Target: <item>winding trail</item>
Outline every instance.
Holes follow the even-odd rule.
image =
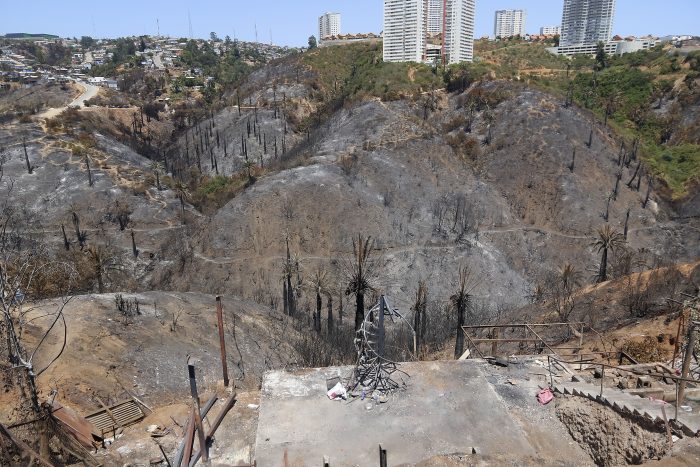
[[[478,235],[491,234],[502,234],[520,232],[533,232],[548,235],[552,235],[575,240],[582,240],[591,241],[594,235],[571,235],[560,232],[537,227],[530,227],[526,226],[518,227],[506,227],[496,228],[485,230],[480,230]],[[198,251],[193,253],[194,257],[205,262],[220,265],[224,265],[255,260],[260,261],[283,260],[287,256],[279,255],[271,255],[267,256],[255,255],[242,255],[234,257],[219,256],[215,258],[209,257]],[[380,254],[391,255],[395,255],[405,253],[415,253],[424,251],[449,250],[462,249],[463,245],[453,243],[445,244],[411,245],[392,247],[388,247],[378,250]],[[340,252],[333,252],[335,256],[303,256],[302,259],[309,260],[318,260],[325,261],[346,253],[345,251]],[[662,224],[660,225],[634,228],[629,229],[628,233],[632,233],[642,231],[668,228],[667,225]]]

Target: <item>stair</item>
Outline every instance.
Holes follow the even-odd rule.
[[[604,388],[602,398],[600,394],[600,387],[584,382],[565,382],[555,384],[553,390],[561,394],[582,397],[595,401],[607,406],[620,413],[632,415],[643,418],[651,422],[663,422],[663,415],[660,402],[656,402],[636,396],[615,388]],[[676,422],[687,435],[695,437],[700,435],[700,414],[679,412]],[[666,407],[666,417],[671,420],[675,414],[675,409],[669,403]]]

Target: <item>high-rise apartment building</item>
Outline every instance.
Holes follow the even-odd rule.
[[[442,32],[444,13],[444,6],[445,0],[428,0],[427,21],[427,33],[434,35]]]
[[[586,44],[595,44],[599,42],[607,43],[612,38],[612,28],[615,6],[615,0],[564,0],[560,46],[563,47]]]
[[[426,31],[426,0],[384,0],[383,55],[383,60],[389,62],[420,62],[424,56]]]
[[[525,36],[525,26],[526,12],[523,10],[516,10],[510,9],[508,10],[498,10],[495,12],[494,31],[494,36],[497,38],[504,38],[516,36]]]
[[[474,35],[475,27],[475,0],[447,0],[445,28],[445,60],[450,64],[473,60]]]
[[[318,20],[319,26],[319,36],[318,38],[320,43],[326,37],[339,35],[341,32],[341,18],[339,13],[325,13],[324,15],[320,16]]]
[[[384,0],[384,24],[383,37],[384,61],[393,62],[411,61],[416,62],[426,61],[427,35],[443,32],[444,58],[449,64],[473,60],[473,48],[475,0],[437,0],[442,3],[438,12],[438,2],[430,0]],[[431,12],[434,17],[440,17],[437,33],[431,24]]]
[[[546,26],[540,28],[540,35],[561,35],[561,27],[559,26]]]

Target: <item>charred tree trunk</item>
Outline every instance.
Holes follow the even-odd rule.
[[[610,203],[613,198],[612,196],[608,196],[606,203],[606,210],[603,216],[604,221],[607,222],[608,222],[609,218],[609,211]]]
[[[455,345],[455,358],[461,357],[464,352],[464,334],[462,328],[464,326],[465,314],[465,307],[463,303],[459,303],[457,307],[457,331]]]
[[[319,333],[321,332],[321,317],[322,305],[322,301],[320,293],[316,292],[316,312],[315,318],[316,328],[316,332]]]
[[[639,161],[631,179],[630,180],[627,184],[628,187],[631,188],[633,183],[639,172],[641,165],[641,161]]]
[[[608,251],[607,247],[602,249],[602,254],[598,278],[598,282],[603,282],[607,280],[607,265]]]
[[[571,173],[575,172],[574,171],[575,166],[576,148],[573,149],[571,164],[570,162],[569,168]]]
[[[333,305],[333,301],[332,294],[328,294],[327,301],[327,331],[330,336],[334,332],[334,328]]]
[[[343,321],[343,296],[341,291],[339,294],[339,302],[338,321],[339,325],[342,325]]]
[[[287,284],[286,277],[284,281],[283,279],[283,311],[285,315],[289,315],[289,308],[288,299]]]
[[[624,234],[624,239],[627,240],[628,236],[628,224],[630,216],[630,209],[628,208],[626,212],[626,217],[624,225],[624,231],[623,236]]]
[[[364,292],[356,292],[356,299],[355,322],[355,331],[359,330],[364,320]]]
[[[139,257],[138,256],[138,250],[136,245],[134,232],[132,228],[131,232],[132,252],[135,258]]]
[[[90,165],[88,156],[86,156],[85,159],[86,166],[87,170],[89,185],[91,187],[93,186],[93,182]]]
[[[64,247],[67,251],[70,249],[70,244],[69,242],[66,234],[64,225],[62,223],[61,228],[63,237]]]
[[[22,142],[24,153],[26,165],[28,173],[28,174],[32,174],[33,172],[33,168],[31,164],[28,156],[28,152],[26,142],[26,140],[23,136]]]

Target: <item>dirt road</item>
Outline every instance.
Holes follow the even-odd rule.
[[[86,101],[96,96],[99,92],[100,88],[97,86],[83,82],[75,81],[77,85],[83,88],[83,92],[70,103],[66,106],[62,107],[49,109],[38,115],[38,118],[43,119],[47,119],[54,118],[70,107],[81,108],[85,107],[85,101]]]

